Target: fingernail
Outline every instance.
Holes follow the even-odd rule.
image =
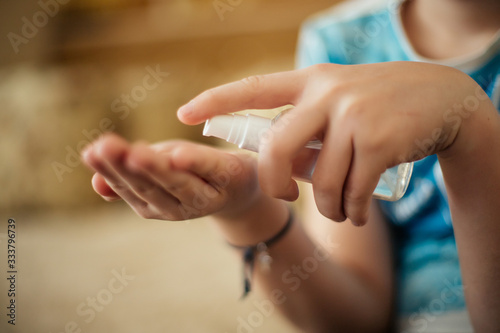
[[[195,100],[191,100],[190,102],[178,109],[178,116],[190,116],[194,111]]]

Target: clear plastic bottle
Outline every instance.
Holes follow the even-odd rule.
[[[257,116],[249,114],[245,115],[230,114],[226,115],[216,116],[206,121],[203,133],[206,136],[212,136],[223,139],[230,143],[237,144],[239,148],[257,152],[261,143],[269,140],[273,132],[268,130],[277,120],[281,114],[272,119]],[[387,170],[382,174],[373,195],[374,198],[390,201],[395,201],[401,198],[406,191],[412,173],[413,163],[404,163]],[[303,181],[310,182],[322,145],[321,141],[317,140],[312,140],[301,150],[293,162],[292,172],[295,179]]]

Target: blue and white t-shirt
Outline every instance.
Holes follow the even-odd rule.
[[[397,307],[400,332],[472,332],[467,313],[454,234],[443,176],[436,155],[416,162],[409,187],[404,197],[396,202],[379,202],[382,210],[393,227],[395,238],[395,248],[398,276]],[[362,64],[392,61],[420,61],[451,66],[461,70],[475,79],[492,100],[496,107],[500,110],[500,31],[487,48],[473,51],[467,56],[440,61],[423,58],[414,50],[405,33],[401,20],[400,9],[403,0],[351,0],[340,4],[309,19],[302,27],[296,59],[300,68],[319,63]]]

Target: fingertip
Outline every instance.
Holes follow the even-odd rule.
[[[351,219],[351,221],[350,219],[352,225],[356,227],[360,227],[365,225],[367,223],[362,223],[358,220]]]
[[[84,150],[82,150],[81,157],[83,164],[87,166],[91,171],[97,172],[102,166],[102,158],[97,154],[96,149],[96,145],[94,144],[93,143],[91,147],[90,145]]]
[[[347,216],[345,214],[342,210],[339,211],[334,209],[333,200],[318,197],[315,191],[314,196],[315,194],[315,199],[318,210],[322,215],[331,220],[335,222],[340,223],[344,222],[347,220]]]
[[[83,148],[80,154],[80,158],[83,163],[89,167],[92,165],[93,153],[93,144],[91,143],[89,144]]]
[[[330,217],[331,220],[338,223],[342,223],[346,221],[347,219],[346,215],[342,212],[340,214]]]
[[[108,160],[112,162],[116,162],[121,160],[124,156],[129,146],[127,141],[115,134],[111,133],[106,133],[95,143],[95,147],[94,152],[97,157],[104,160]]]
[[[80,155],[81,155],[82,160],[87,160],[89,156],[92,149],[92,143],[90,143],[84,147],[81,151]]]
[[[358,207],[357,209],[351,211],[348,215],[348,217],[352,224],[353,225],[357,227],[361,227],[364,226],[367,222],[369,218],[369,210],[370,204],[369,202],[368,206],[363,205]]]
[[[120,199],[120,198],[111,188],[100,174],[96,173],[95,173],[92,178],[92,186],[95,192],[101,196],[107,201],[114,201]]]
[[[196,115],[195,110],[196,101],[194,99],[182,106],[178,109],[177,114],[178,119],[183,123],[189,125],[195,125],[200,123],[205,120],[203,119],[197,119]]]

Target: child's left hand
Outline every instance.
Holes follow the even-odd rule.
[[[131,144],[114,134],[106,134],[83,151],[82,156],[84,163],[95,172],[92,182],[95,191],[108,201],[123,199],[137,214],[145,218],[168,220],[187,220],[211,214],[226,216],[240,216],[250,209],[258,196],[262,194],[257,183],[255,159],[248,155],[222,151],[214,148],[180,140],[162,142],[154,145],[139,143]]]

